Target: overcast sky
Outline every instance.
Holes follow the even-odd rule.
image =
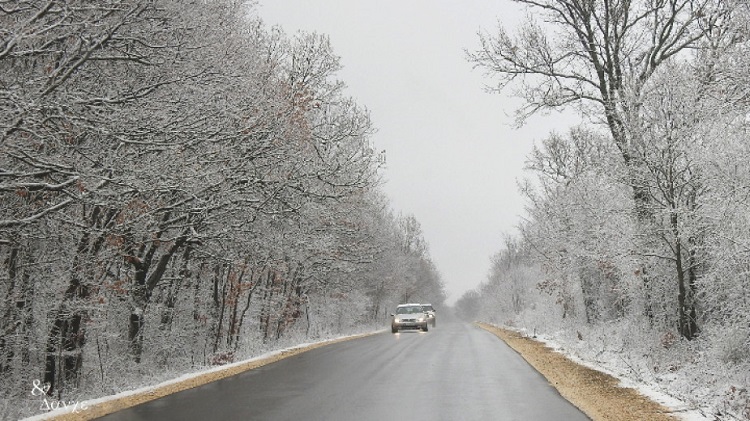
[[[369,109],[377,132],[373,138],[376,148],[386,150],[385,190],[396,212],[414,215],[420,222],[433,259],[446,285],[450,304],[486,279],[491,256],[502,248],[502,233],[514,233],[524,211],[524,202],[518,191],[516,181],[524,177],[523,165],[534,141],[545,137],[553,127],[560,130],[569,125],[553,117],[537,117],[521,129],[512,129],[513,100],[507,95],[485,93],[484,86],[492,82],[466,60],[465,50],[475,50],[479,45],[478,30],[494,30],[498,21],[511,28],[522,22],[526,13],[508,0],[474,0],[467,2],[440,0],[259,0],[258,13],[268,25],[279,25],[290,36],[300,30],[327,34],[344,67],[338,77],[348,85],[348,94]]]

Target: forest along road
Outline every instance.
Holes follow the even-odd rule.
[[[428,332],[404,331],[396,334],[384,333],[322,347],[231,377],[171,395],[100,418],[100,420],[317,420],[333,421],[406,419],[411,420],[564,420],[568,421],[589,420],[585,415],[559,395],[555,389],[514,351],[494,335],[468,323],[443,319],[438,315],[438,326]]]

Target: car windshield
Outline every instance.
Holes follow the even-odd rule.
[[[398,307],[396,313],[399,314],[410,314],[421,313],[422,311],[421,307],[417,306],[405,306],[403,307]]]

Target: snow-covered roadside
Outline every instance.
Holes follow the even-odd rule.
[[[381,329],[364,333],[342,336],[317,342],[305,343],[273,351],[241,361],[184,374],[176,378],[159,383],[94,399],[77,402],[58,402],[46,396],[39,396],[41,404],[40,408],[57,408],[44,413],[25,418],[20,421],[60,420],[86,420],[101,416],[164,396],[214,381],[271,363],[309,350],[339,342],[375,334],[385,331]]]
[[[537,340],[517,330],[506,329],[502,327],[485,323],[476,324],[496,336],[514,350],[541,375],[566,399],[594,421],[676,421],[672,411],[667,407],[650,399],[632,388],[623,388],[617,378],[579,363],[568,357],[564,353],[556,351],[542,341]]]
[[[646,397],[671,409],[676,416],[685,421],[710,421],[714,419],[703,415],[700,409],[690,408],[689,404],[669,395],[666,391],[657,389],[655,385],[646,384],[622,375],[622,373],[627,371],[628,367],[624,366],[624,362],[615,359],[611,359],[605,362],[597,362],[584,359],[573,353],[559,343],[553,338],[547,335],[537,335],[535,339],[542,342],[550,348],[564,355],[571,360],[586,367],[605,373],[618,379],[621,387],[630,388],[634,389]],[[528,332],[519,329],[519,333],[528,335]]]
[[[589,368],[605,373],[619,380],[622,387],[634,389],[644,396],[670,409],[674,415],[685,421],[711,421],[717,418],[707,416],[704,409],[698,408],[671,395],[668,391],[656,384],[645,383],[625,374],[633,371],[633,369],[624,358],[610,358],[602,359],[601,355],[597,360],[581,357],[578,353],[573,351],[573,346],[563,344],[555,337],[545,334],[533,334],[526,329],[519,329],[506,326],[498,326],[506,329],[513,330],[527,337],[532,337],[536,340],[541,342],[553,350],[562,354],[570,360]]]

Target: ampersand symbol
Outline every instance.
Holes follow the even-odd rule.
[[[42,385],[41,381],[37,379],[32,382],[33,386],[31,393],[33,396],[37,396],[46,395],[50,388],[50,384],[46,384]]]

